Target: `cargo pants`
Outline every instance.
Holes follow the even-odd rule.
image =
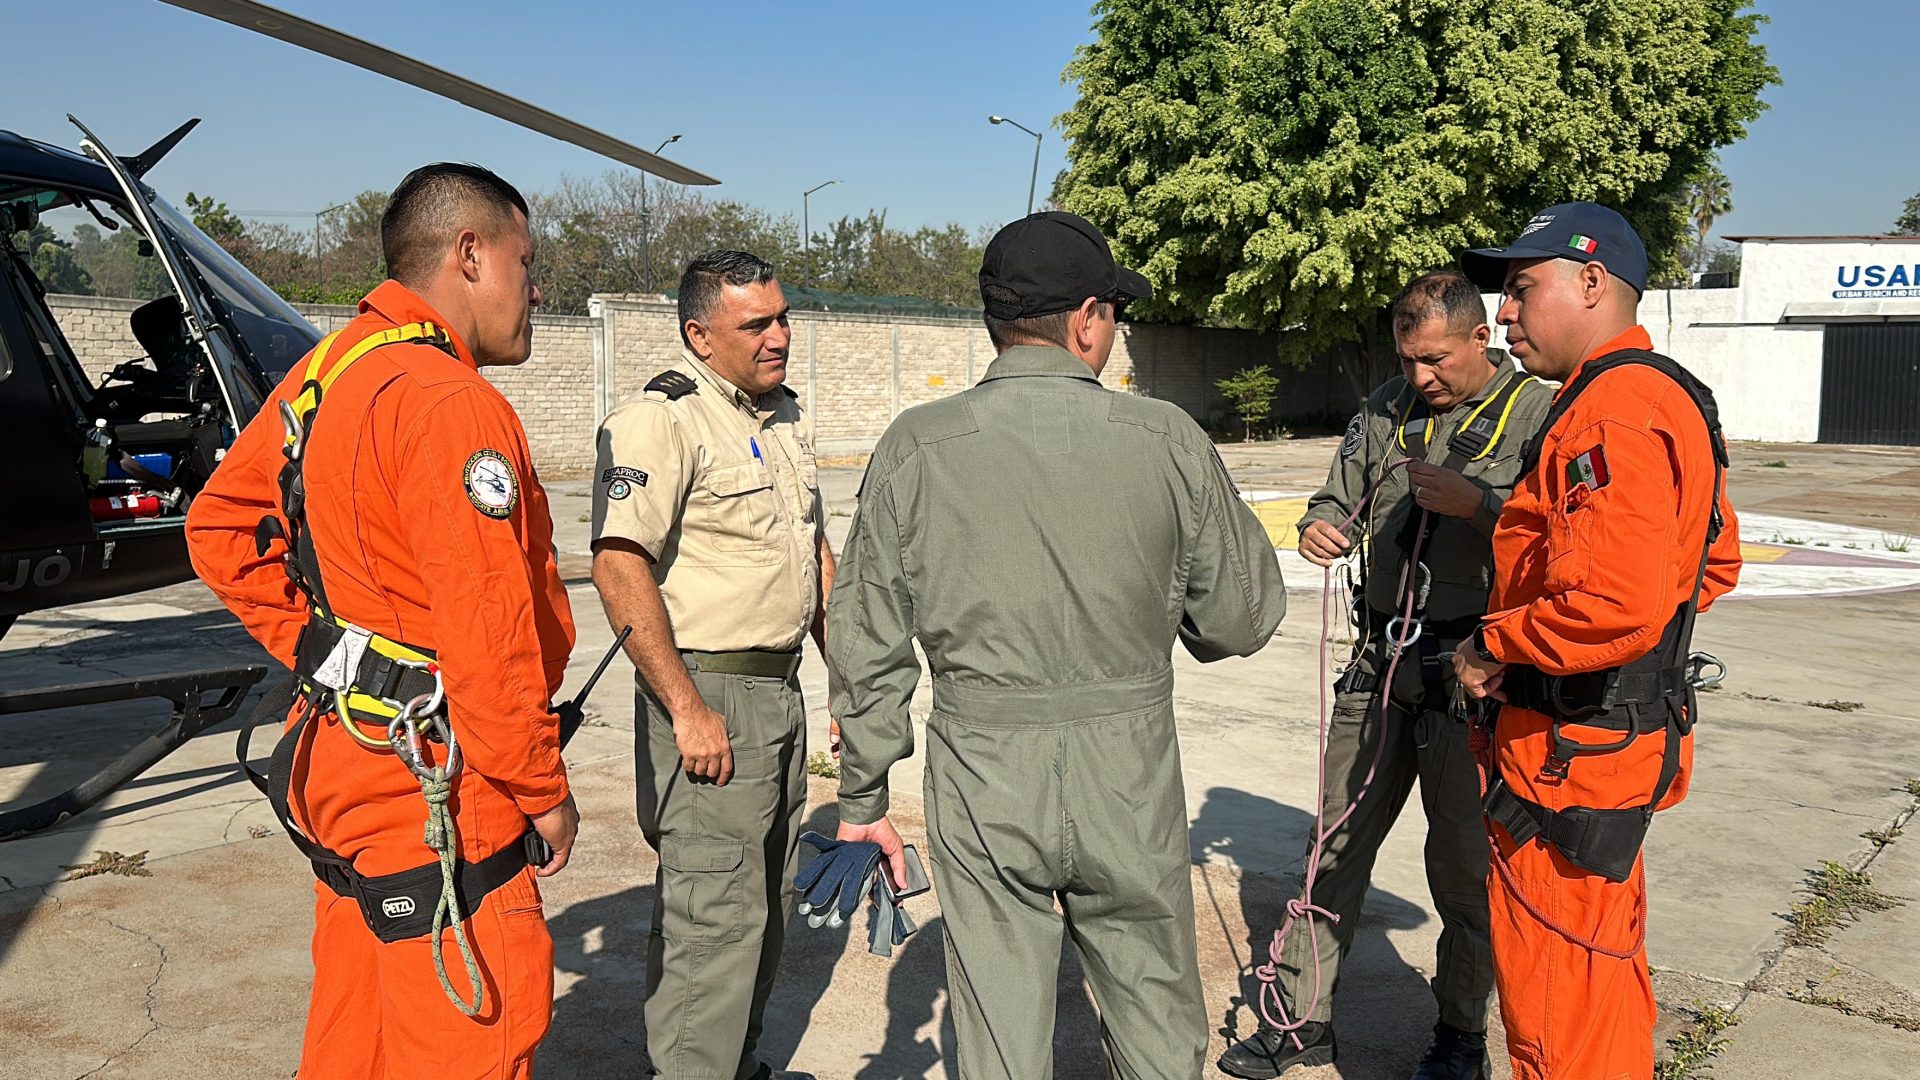
[[[797,841],[806,807],[804,708],[797,675],[784,679],[689,670],[704,703],[726,717],[735,773],[725,787],[691,780],[684,770],[668,714],[641,682],[636,691],[636,768],[638,816],[645,838],[659,856],[644,995],[644,1011],[652,1073],[678,1080],[745,1080],[759,1069],[756,1049],[793,905],[792,883],[798,866]]]
[[[1110,684],[1073,691],[1067,702],[1043,692],[961,690],[936,679],[935,708],[927,726],[926,805],[932,872],[944,919],[948,986],[957,1041],[955,1075],[964,1080],[1047,1080],[1052,1076],[1054,1022],[1062,930],[1073,937],[1100,1018],[1102,1042],[1112,1076],[1126,1080],[1191,1080],[1199,1075],[1209,1030],[1198,970],[1184,791],[1172,706],[1101,701]]]
[[[1378,747],[1381,757],[1373,783],[1350,818],[1329,839],[1322,853],[1314,894],[1314,903],[1339,916],[1338,923],[1318,919],[1314,932],[1298,924],[1288,939],[1281,966],[1283,991],[1292,1007],[1316,1022],[1330,1022],[1340,966],[1352,944],[1378,852],[1418,780],[1428,826],[1424,855],[1429,890],[1442,923],[1432,988],[1442,1022],[1465,1031],[1484,1032],[1494,979],[1487,884],[1489,848],[1481,815],[1477,772],[1466,725],[1438,711],[1411,711],[1395,703],[1382,723],[1380,700],[1384,685],[1376,691],[1337,694],[1329,730],[1325,767],[1327,791],[1321,807],[1322,823],[1331,824],[1354,803]],[[1358,670],[1368,678],[1386,678],[1386,651],[1377,644],[1360,657]],[[1319,993],[1315,1000],[1317,950]]]

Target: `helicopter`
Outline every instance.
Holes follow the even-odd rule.
[[[68,116],[80,133],[77,152],[0,129],[0,460],[8,460],[9,513],[0,519],[0,637],[24,614],[177,584],[193,577],[183,533],[187,507],[272,389],[322,337],[316,328],[141,179],[200,123],[191,119],[136,155],[116,156],[83,122]],[[93,378],[65,334],[31,259],[12,239],[62,217],[89,219],[112,234],[127,229],[164,276],[164,289],[127,316],[138,352]],[[249,667],[31,690],[0,690],[0,715],[152,697],[172,702],[169,725],[75,788],[27,807],[0,810],[0,841],[44,829],[84,809],[208,727],[231,717],[265,669]],[[677,182],[704,185],[719,181],[565,118],[403,55],[251,0],[160,0],[376,72]]]

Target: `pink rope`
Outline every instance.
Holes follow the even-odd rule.
[[[1376,747],[1365,778],[1347,808],[1329,825],[1323,820],[1327,786],[1326,757],[1331,715],[1329,706],[1332,566],[1324,567],[1319,652],[1319,754],[1314,833],[1300,895],[1286,904],[1287,916],[1269,944],[1269,962],[1255,968],[1255,975],[1261,984],[1256,1007],[1269,1027],[1288,1034],[1297,1049],[1305,1047],[1297,1032],[1319,1006],[1324,991],[1318,940],[1318,921],[1324,919],[1337,923],[1340,916],[1314,903],[1313,892],[1327,841],[1347,822],[1370,791],[1383,757],[1394,673],[1409,639],[1389,638],[1390,654],[1386,672],[1378,688],[1382,720],[1376,739]],[[1295,926],[1305,923],[1314,960],[1314,992],[1298,1019],[1289,1019],[1285,997],[1278,984],[1286,944]],[[1405,594],[1401,612],[1401,626],[1410,622],[1419,587],[1417,570],[1431,512],[1422,508],[1416,542],[1403,571]],[[1343,533],[1355,522],[1394,471],[1414,459],[1408,457],[1391,462],[1337,529]]]

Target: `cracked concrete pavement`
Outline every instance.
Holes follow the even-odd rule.
[[[1887,677],[1912,656],[1920,590],[1798,597],[1780,592],[1726,603],[1701,621],[1699,645],[1729,661],[1728,684],[1705,698],[1692,796],[1655,823],[1647,854],[1653,900],[1649,938],[1666,1037],[1683,1028],[1691,1001],[1731,1007],[1740,1021],[1713,1075],[1729,1077],[1911,1077],[1920,1034],[1920,832],[1877,846],[1860,835],[1911,819],[1920,764],[1911,693]],[[201,736],[79,818],[0,848],[0,1078],[289,1076],[296,1064],[309,964],[311,878],[261,801],[232,768],[232,723]],[[1313,805],[1319,576],[1285,552],[1293,608],[1279,638],[1260,656],[1203,667],[1178,656],[1177,706],[1192,833],[1196,910],[1215,1051],[1249,1028],[1249,974],[1292,893]],[[567,755],[586,821],[575,864],[544,888],[556,945],[556,1009],[538,1075],[551,1078],[631,1075],[644,1040],[638,1008],[654,862],[632,819],[631,700],[618,667],[590,700],[589,721]],[[856,934],[795,926],[767,1037],[770,1060],[832,1080],[945,1076],[946,1018],[937,896],[913,901],[923,930],[889,961],[868,957]],[[1422,1049],[1434,1011],[1425,987],[1438,928],[1424,882],[1417,801],[1386,843],[1339,998],[1341,1064],[1294,1074],[1305,1080],[1405,1077]],[[261,661],[259,651],[196,583],[26,617],[0,645],[0,683],[10,688]],[[1742,512],[1804,520],[1806,538],[1831,525],[1910,535],[1920,526],[1920,450],[1740,445],[1730,483]],[[7,719],[0,727],[0,800],[12,806],[71,785],[163,720],[159,704],[128,704]],[[1821,859],[1869,870],[1880,890],[1915,902],[1863,915],[1819,946],[1782,946],[1786,915]],[[581,635],[568,686],[577,686],[610,639],[587,579],[584,485],[553,484],[555,520]],[[1292,497],[1316,487],[1335,442],[1319,439],[1222,450],[1242,489]],[[1095,1014],[1070,953],[1063,958],[1056,1073],[1063,1078],[1103,1076]],[[59,878],[97,850],[147,852],[152,877]],[[835,541],[845,533],[857,470],[823,471]],[[917,762],[894,775],[903,831],[920,834]],[[824,735],[825,672],[811,655],[803,671],[815,740]],[[831,783],[813,781],[811,826],[831,829]],[[1754,550],[1755,560],[1807,562],[1814,543],[1796,551]]]

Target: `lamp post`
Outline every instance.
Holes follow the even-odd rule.
[[[809,199],[812,194],[826,187],[840,184],[841,180],[835,179],[820,184],[803,192],[803,264],[806,269],[808,286],[813,285],[813,270],[810,260],[810,216]]]
[[[648,205],[648,186],[647,173],[642,171],[641,205],[643,258],[643,270],[642,293],[652,293],[652,284],[650,254],[650,243],[651,221]],[[656,156],[667,146],[681,139],[681,134],[675,134],[663,141],[654,152]]]
[[[1042,134],[1026,127],[1018,122],[1004,116],[994,115],[988,118],[993,125],[1008,124],[1034,137],[1036,141],[1027,207],[1028,216],[1032,214],[1035,192],[1037,184],[1037,171],[1039,162],[1042,138]]]
[[[321,224],[323,216],[347,208],[352,202],[329,207],[315,213],[315,231],[314,229],[316,264],[316,300],[322,300],[324,296],[324,266],[321,233]]]

